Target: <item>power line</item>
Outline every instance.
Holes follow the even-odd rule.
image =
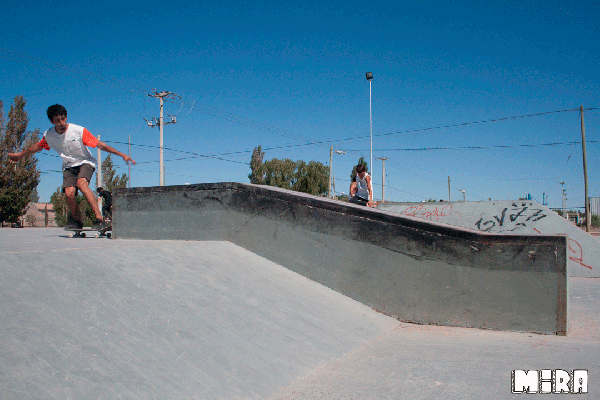
[[[205,155],[193,152],[180,150],[164,147],[162,148],[165,150],[192,155],[192,157],[187,157],[180,159],[176,159],[179,161],[184,159],[201,158],[216,159],[218,160],[236,163],[245,164],[249,164],[249,162],[242,162],[223,158],[218,155]],[[133,146],[152,148],[160,148],[160,146],[144,145],[131,143],[132,147]],[[104,141],[105,143],[124,144],[129,144],[125,142],[112,141]],[[154,163],[155,161],[151,162],[143,162],[137,164],[148,163]],[[166,160],[169,161],[176,161],[174,160]],[[224,154],[226,155],[230,153]]]
[[[107,85],[131,91],[130,87],[140,91],[146,92],[157,90],[154,88],[149,89],[144,87],[131,83],[123,79],[109,78],[63,64],[42,59],[0,47],[0,51],[5,53],[0,56],[14,61],[24,63],[35,67],[39,67],[41,62],[43,67],[58,69],[62,72],[68,75],[76,74],[84,78],[89,80],[93,79]],[[201,109],[196,110],[220,118],[246,126],[296,140],[300,138],[305,140],[309,139],[293,133],[266,125],[228,112],[222,111],[210,106],[200,105]],[[579,109],[566,109],[539,113],[484,120],[459,123],[398,131],[372,135],[378,137],[400,134],[413,134],[420,133],[432,130],[444,129],[496,122],[506,121],[572,111],[579,111]],[[332,143],[364,139],[365,137],[356,136],[358,137],[336,139],[321,141],[315,141],[296,145],[299,146],[313,146],[328,145]],[[16,60],[6,55],[7,54],[27,60],[28,61]],[[592,107],[583,110],[586,111],[595,111],[599,108]],[[181,103],[187,103],[183,98]],[[122,85],[130,86],[125,89]],[[31,63],[36,61],[38,65]]]
[[[375,151],[404,151],[408,152],[427,151],[452,150],[477,150],[500,149],[525,148],[548,147],[566,145],[581,145],[581,142],[558,142],[554,143],[530,144],[508,145],[484,146],[447,147],[440,147],[418,148],[408,148],[386,149],[378,149]],[[586,140],[586,143],[600,143],[600,141]],[[353,152],[359,152],[364,150],[346,150]]]
[[[559,113],[576,111],[580,111],[578,107],[574,109],[569,109],[536,113],[516,116],[505,117],[501,118],[467,122],[444,125],[428,127],[426,128],[412,129],[375,135],[373,136],[385,136],[404,133],[420,133],[425,131],[458,127],[463,127],[473,125],[483,124],[497,122],[521,119]],[[588,108],[583,111],[591,110],[595,110],[598,108]]]
[[[405,133],[417,133],[440,129],[444,129],[454,127],[462,127],[472,125],[489,123],[526,118],[571,111],[579,111],[579,109],[570,109],[568,110],[562,110],[515,116],[489,120],[475,121],[453,124],[414,129],[379,134],[375,134],[372,136],[379,137]],[[265,150],[269,150],[291,148],[319,145],[329,145],[333,143],[346,142],[356,140],[363,140],[369,136],[355,136],[348,138],[342,138],[314,141],[300,144],[279,146],[262,149]],[[400,151],[415,151],[417,150],[403,149]],[[365,150],[345,150],[356,152]],[[598,108],[588,108],[587,110],[595,110]],[[389,149],[380,149],[379,151],[386,151]],[[239,152],[226,153],[229,154],[234,154]],[[243,151],[247,153],[251,151]],[[593,141],[589,141],[588,142],[593,143]]]
[[[556,143],[534,144],[504,145],[490,146],[445,147],[417,148],[389,149],[378,149],[375,151],[403,151],[407,152],[428,151],[455,150],[481,150],[500,149],[523,148],[550,147],[565,145],[573,146],[582,144],[579,142],[554,142]],[[246,164],[246,162],[236,161],[222,158],[222,156],[250,153],[254,150],[245,150],[222,153],[215,155],[206,155],[164,147],[165,150],[192,155],[191,157],[184,157],[167,161],[183,161],[198,158],[208,158],[237,163]],[[278,146],[261,149],[264,151],[298,147],[306,144],[299,144],[297,145]],[[134,146],[152,148],[160,148],[157,146],[146,145],[130,143]],[[112,141],[104,141],[108,143],[123,144],[127,144],[126,142]],[[600,141],[592,140],[588,140],[587,143],[600,143]],[[349,152],[360,152],[365,150],[345,150]],[[149,164],[154,162],[145,162]]]

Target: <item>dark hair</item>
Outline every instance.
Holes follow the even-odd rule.
[[[50,121],[52,122],[55,116],[63,116],[67,117],[67,111],[65,107],[61,105],[57,104],[56,104],[49,107],[48,107],[47,111],[47,115]]]
[[[97,187],[97,192],[99,192],[105,189],[102,188],[104,187]]]
[[[356,167],[356,171],[357,173],[361,173],[366,171],[364,164],[358,164]]]

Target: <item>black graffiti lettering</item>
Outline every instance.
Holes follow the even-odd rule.
[[[479,230],[484,232],[488,232],[496,226],[496,223],[492,220],[487,221],[483,223],[483,227],[484,226],[482,229],[482,224],[483,218],[480,219],[480,220],[475,223],[475,224]],[[491,223],[491,226],[487,226],[490,225]]]
[[[496,232],[509,231],[515,231],[527,226],[527,223],[530,223],[538,221],[547,216],[542,209],[529,208],[525,203],[520,206],[513,202],[513,208],[504,208],[499,214],[489,218],[483,217],[475,223],[476,227],[481,231],[488,232],[492,231]],[[508,212],[508,220],[506,217]]]
[[[501,214],[501,218],[499,218],[496,216],[493,217],[499,222],[499,226],[503,226],[506,213],[507,209],[506,207],[502,212]]]
[[[526,221],[537,221],[547,216],[546,214],[543,214],[543,210],[539,209],[534,209],[534,211],[538,211],[537,212],[529,217]]]
[[[515,214],[511,214],[510,217],[511,222],[515,222],[528,208],[529,207],[523,207],[519,212]]]

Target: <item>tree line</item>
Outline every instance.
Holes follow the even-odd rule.
[[[293,161],[290,159],[281,159],[274,158],[270,160],[264,161],[264,153],[260,145],[254,148],[250,163],[251,172],[248,176],[250,183],[277,187],[306,193],[319,196],[326,196],[328,193],[330,176],[328,167],[321,163],[316,161],[311,161],[307,163],[301,160]],[[364,157],[360,157],[357,164],[363,164],[368,172],[368,166]],[[355,165],[350,175],[350,183],[356,178],[356,167]]]

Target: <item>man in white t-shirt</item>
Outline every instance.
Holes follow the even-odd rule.
[[[351,183],[350,192],[350,197],[349,202],[365,206],[372,207],[373,205],[373,193],[371,179],[370,175],[366,171],[365,167],[362,163],[356,166],[356,173],[355,181]]]
[[[93,209],[96,219],[91,227],[96,230],[104,228],[101,214],[94,194],[89,187],[92,176],[96,168],[96,160],[87,147],[97,147],[101,150],[120,156],[128,163],[137,164],[134,160],[97,139],[86,128],[73,124],[67,123],[67,111],[62,105],[56,104],[47,109],[47,116],[54,126],[46,131],[42,140],[29,148],[18,153],[8,153],[9,158],[15,162],[22,158],[38,152],[44,149],[48,150],[53,149],[63,158],[63,190],[73,220],[69,221],[65,229],[82,229],[82,217],[76,199],[77,192],[80,191]]]

